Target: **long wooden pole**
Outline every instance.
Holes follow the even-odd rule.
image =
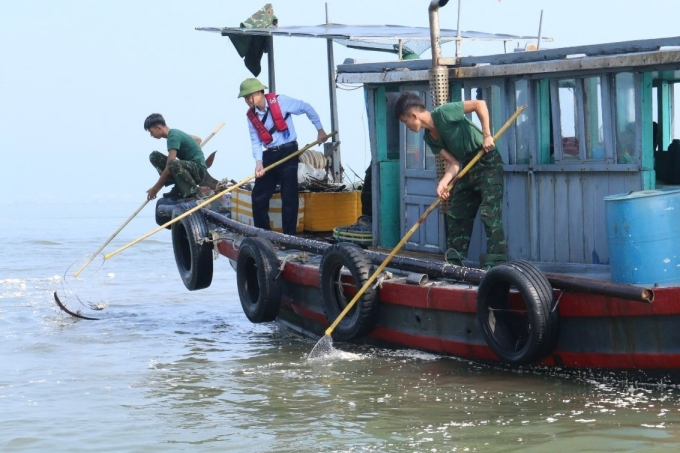
[[[128,248],[136,244],[171,225],[185,217],[186,217],[212,202],[227,193],[232,191],[253,179],[257,175],[253,174],[234,185],[222,191],[203,201],[193,208],[188,210],[155,229],[133,241],[115,251],[104,256],[105,261],[106,260]],[[322,143],[317,140],[307,145],[301,149],[278,161],[263,169],[265,172],[301,154],[313,146]],[[336,130],[327,135],[329,138],[337,134]]]
[[[421,216],[370,277],[332,324],[325,332],[325,336],[330,336],[333,331],[351,309],[389,263],[396,254],[403,246],[418,228],[425,221],[427,217],[437,206],[442,199],[437,198]],[[485,153],[482,148],[474,157],[453,179],[447,187],[447,191],[450,191],[458,180],[464,176],[469,170]],[[494,136],[494,142],[498,140],[501,136],[524,110],[527,106],[521,106],[501,128]]]
[[[225,124],[225,122],[221,122],[206,139],[201,142],[200,145],[201,149]]]
[[[107,239],[97,251],[93,253],[86,263],[82,266],[74,273],[74,277],[78,277],[80,274],[95,258],[117,235],[146,205],[150,201],[148,198],[112,235]],[[202,148],[225,124],[225,122],[221,122],[205,140],[203,140],[199,146]]]
[[[87,262],[82,265],[74,274],[74,277],[78,277],[80,274],[95,258],[116,236],[146,205],[150,200],[146,199],[141,205],[112,235],[100,246],[98,250],[94,252]]]

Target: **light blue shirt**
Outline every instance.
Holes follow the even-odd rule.
[[[261,141],[255,128],[249,119],[247,119],[252,146],[252,154],[255,160],[262,160],[263,150],[268,147],[276,147],[297,140],[296,133],[291,115],[286,120],[288,127],[288,131],[280,132],[275,130],[272,134],[273,141],[266,145]],[[278,95],[277,99],[284,118],[288,112],[292,115],[299,115],[304,113],[315,127],[318,131],[323,128],[317,113],[311,105],[303,101],[291,98],[284,95]],[[263,125],[269,130],[275,126],[271,114],[270,114]],[[269,107],[266,103],[265,111],[261,111],[256,108],[255,113],[261,121]]]

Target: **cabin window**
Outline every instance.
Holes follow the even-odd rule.
[[[405,135],[406,169],[424,170],[423,169],[435,170],[435,157],[429,147],[425,144],[423,136],[424,131],[422,130],[417,133],[413,132],[407,128],[403,127],[405,131]],[[429,91],[418,91],[410,90],[419,96],[425,103],[427,109],[431,111],[432,107],[431,95]]]
[[[579,138],[576,132],[579,119],[576,103],[576,79],[566,79],[558,81],[558,103],[560,115],[559,118],[559,133],[558,137],[561,145],[562,157],[564,160],[579,159]]]
[[[400,125],[400,121],[394,117],[394,108],[397,100],[401,93],[397,92],[385,92],[386,102],[386,121],[385,128],[386,126],[387,150],[387,158],[391,160],[398,160],[400,156],[399,131]]]
[[[551,82],[551,113],[553,125],[552,129],[551,152],[554,156],[555,162],[602,161],[606,160],[606,138],[604,122],[605,100],[602,77],[592,77],[561,79]]]
[[[586,158],[590,160],[605,160],[604,134],[602,100],[602,89],[600,77],[591,77],[583,79],[584,87],[584,120],[585,130]]]
[[[616,143],[617,163],[624,164],[635,162],[637,152],[636,143],[636,122],[635,99],[635,78],[633,73],[618,73],[615,77]]]
[[[518,117],[515,123],[515,154],[510,156],[509,164],[529,164],[530,160],[530,144],[532,140],[532,130],[527,110],[524,110]],[[515,110],[524,105],[529,105],[529,84],[527,80],[518,80],[514,82],[515,100]]]
[[[502,93],[500,82],[496,83],[489,83],[485,85],[477,85],[470,83],[466,83],[464,90],[465,100],[484,100],[488,108],[491,133],[493,135],[505,122],[503,110]],[[496,143],[497,148],[503,157],[507,162],[507,155],[506,146],[504,142],[505,137],[501,137]],[[481,123],[478,117],[474,112],[466,115],[468,119],[472,121],[481,131]]]

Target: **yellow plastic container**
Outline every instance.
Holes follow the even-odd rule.
[[[231,217],[240,222],[250,225],[254,225],[252,210],[252,192],[238,188],[232,192],[231,204],[232,202]],[[270,200],[269,209],[270,226],[273,231],[282,232],[282,210],[281,193],[275,193]],[[296,232],[303,232],[305,225],[305,198],[301,192],[299,195],[299,203]]]
[[[305,192],[300,194],[305,197],[304,229],[311,232],[328,231],[332,231],[335,227],[344,225],[353,224],[357,220],[361,213],[361,191],[352,191],[350,192]]]

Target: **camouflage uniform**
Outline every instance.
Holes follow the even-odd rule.
[[[240,24],[240,28],[265,28],[273,26],[277,26],[278,22],[277,18],[274,14],[273,7],[271,3],[267,3],[264,7],[259,10],[246,20]]]
[[[160,175],[164,170],[167,164],[172,178],[165,181],[165,186],[175,184],[176,188],[180,195],[187,197],[196,195],[196,189],[205,176],[207,171],[205,167],[196,162],[177,159],[175,159],[167,163],[167,156],[159,151],[153,151],[149,157],[151,163]]]
[[[482,266],[486,269],[507,260],[507,246],[503,230],[502,209],[504,187],[503,176],[503,161],[497,149],[493,149],[484,155],[470,170],[467,174],[456,183],[449,199],[449,207],[446,214],[447,226],[447,250],[445,255],[448,262],[455,265],[461,265],[463,259],[467,257],[474,220],[478,209],[487,234],[487,253]],[[483,135],[480,129],[464,115],[464,102],[453,102],[436,107],[431,113],[439,138],[435,140],[427,130],[423,138],[435,155],[444,149],[459,161],[461,170],[477,153],[483,142]]]
[[[261,71],[261,60],[264,52],[269,52],[269,37],[263,36],[242,36],[230,35],[229,38],[240,56],[244,59],[245,66],[254,76],[258,76]],[[272,4],[268,3],[266,5],[240,24],[240,28],[261,28],[276,27],[279,21],[274,14]]]
[[[493,150],[481,158],[470,170],[466,175],[457,182],[451,194],[449,208],[446,213],[447,227],[447,247],[446,258],[449,263],[461,266],[461,259],[467,256],[474,221],[478,208],[480,211],[480,218],[485,228],[487,239],[487,252],[485,261],[481,266],[488,268],[507,260],[507,246],[504,234],[502,219],[503,183],[502,159],[497,151]],[[463,168],[468,162],[463,162],[460,167]]]

